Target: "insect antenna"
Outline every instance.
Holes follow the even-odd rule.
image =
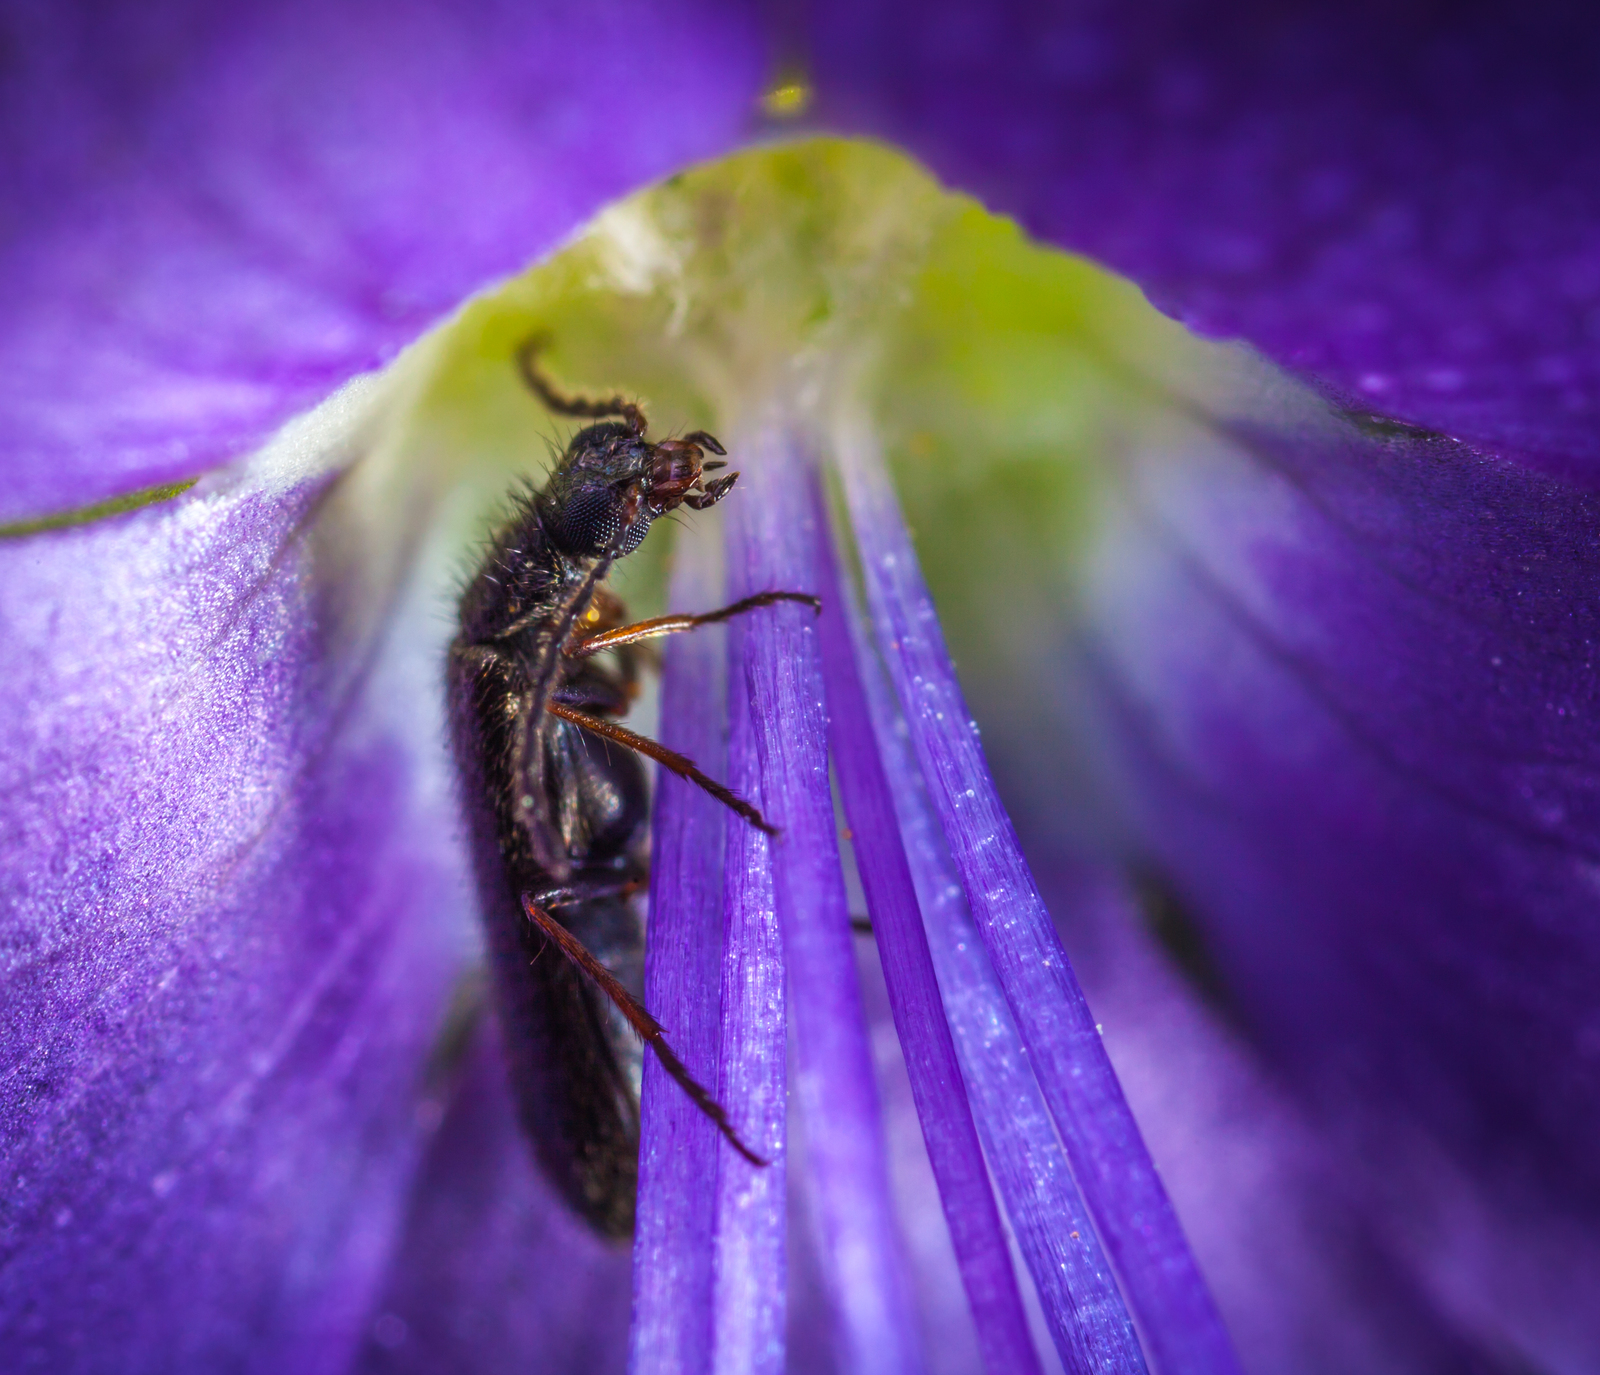
[[[553,413],[575,417],[597,419],[612,416],[622,417],[636,436],[643,436],[649,426],[641,407],[618,396],[600,400],[569,396],[557,390],[536,365],[536,357],[550,343],[548,334],[536,333],[525,340],[516,350],[515,358],[522,379]]]

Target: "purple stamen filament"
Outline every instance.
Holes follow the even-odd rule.
[[[726,831],[725,888],[721,910],[724,940],[720,983],[722,1047],[717,1092],[755,1148],[774,1162],[765,1169],[756,1170],[718,1138],[714,1235],[711,1370],[718,1375],[778,1375],[784,1369],[787,1308],[787,994],[784,946],[773,890],[771,838],[752,826],[729,824]],[[750,626],[735,621],[728,630],[729,700],[729,783],[739,793],[764,809],[766,800],[753,743],[754,726],[743,680],[744,640]],[[735,569],[736,596],[745,590]]]
[[[820,639],[814,610],[790,603],[753,616],[743,625],[745,677],[765,811],[781,833],[772,846],[774,888],[788,974],[798,1095],[825,1283],[833,1311],[835,1347],[841,1371],[890,1375],[922,1369],[896,1226],[891,1212],[886,1145],[856,966],[829,778]],[[740,450],[752,480],[729,522],[730,558],[739,597],[767,588],[816,593],[814,553],[817,528],[809,513],[803,461],[782,429],[767,429]]]
[[[1131,1321],[1070,1168],[995,974],[973,925],[900,714],[853,597],[846,599],[858,664],[883,763],[888,776],[943,998],[983,1147],[1065,1370],[1071,1375],[1142,1375],[1146,1367]]]
[[[710,1347],[715,1166],[720,1138],[712,1125],[650,1056],[644,1064],[638,1210],[634,1249],[632,1367],[680,1375],[705,1370]],[[726,809],[691,783],[663,771],[657,781],[652,852],[649,940],[645,968],[645,1003],[674,1034],[686,1064],[708,1085],[716,1080],[722,928],[720,903]],[[697,759],[716,777],[725,774],[721,633],[708,629],[697,635],[676,637],[666,646],[660,734],[662,742]],[[671,593],[674,606],[711,606],[721,592],[713,546],[690,536],[680,544]]]
[[[841,434],[838,458],[851,524],[857,539],[874,629],[979,934],[991,958],[1082,1192],[1115,1265],[1140,1332],[1164,1375],[1231,1375],[1239,1369],[1226,1334],[1118,1082],[1090,1011],[991,780],[903,520],[870,431],[862,424]]]
[[[973,1313],[979,1344],[988,1371],[1026,1374],[1040,1370],[958,1065],[954,1043],[945,1015],[889,786],[856,667],[842,593],[831,551],[818,539],[816,561],[823,604],[821,631],[833,758],[897,1028],[931,1164],[950,1227],[957,1262]],[[813,519],[820,530],[825,520],[820,493],[813,491]]]

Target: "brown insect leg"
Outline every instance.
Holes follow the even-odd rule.
[[[549,713],[607,740],[617,743],[657,761],[677,775],[697,785],[769,836],[777,836],[779,830],[767,823],[759,810],[703,773],[687,758],[618,724],[585,714],[555,700],[545,703]]]
[[[567,396],[557,390],[536,366],[536,355],[550,343],[548,336],[541,333],[530,336],[516,349],[515,358],[522,378],[552,412],[563,415],[582,418],[622,417],[636,435],[645,435],[647,422],[641,407],[618,396],[601,400]]]
[[[703,511],[717,504],[729,492],[740,475],[737,471],[705,484],[701,492],[687,494],[683,499],[683,504],[696,511]]]
[[[662,636],[683,632],[703,625],[722,622],[749,611],[786,601],[807,604],[820,614],[821,600],[809,594],[773,591],[756,594],[714,611],[698,614],[673,614],[611,629],[589,637],[567,651],[569,658],[586,658],[602,651]]]
[[[547,912],[533,902],[531,895],[522,894],[521,904],[527,916],[570,962],[580,969],[616,1006],[643,1041],[650,1045],[665,1070],[732,1146],[753,1165],[765,1168],[770,1162],[753,1151],[740,1139],[722,1106],[690,1073],[665,1040],[663,1029],[648,1011],[587,949],[581,942]]]
[[[695,430],[683,436],[683,443],[692,444],[720,456],[725,456],[727,452],[719,440],[704,430]],[[705,463],[702,468],[719,468],[726,465],[718,463]]]

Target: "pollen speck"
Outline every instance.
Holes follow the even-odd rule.
[[[790,119],[800,117],[809,107],[813,97],[813,88],[805,80],[795,77],[787,77],[781,79],[763,95],[760,102],[763,112],[774,119]]]

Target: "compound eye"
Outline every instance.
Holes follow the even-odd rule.
[[[625,556],[637,548],[647,534],[652,518],[648,508],[643,508],[638,514],[631,525],[623,535],[617,553],[618,557]]]
[[[558,541],[573,555],[581,557],[595,557],[605,552],[620,533],[625,499],[611,488],[602,486],[574,493],[558,508],[553,533]]]

